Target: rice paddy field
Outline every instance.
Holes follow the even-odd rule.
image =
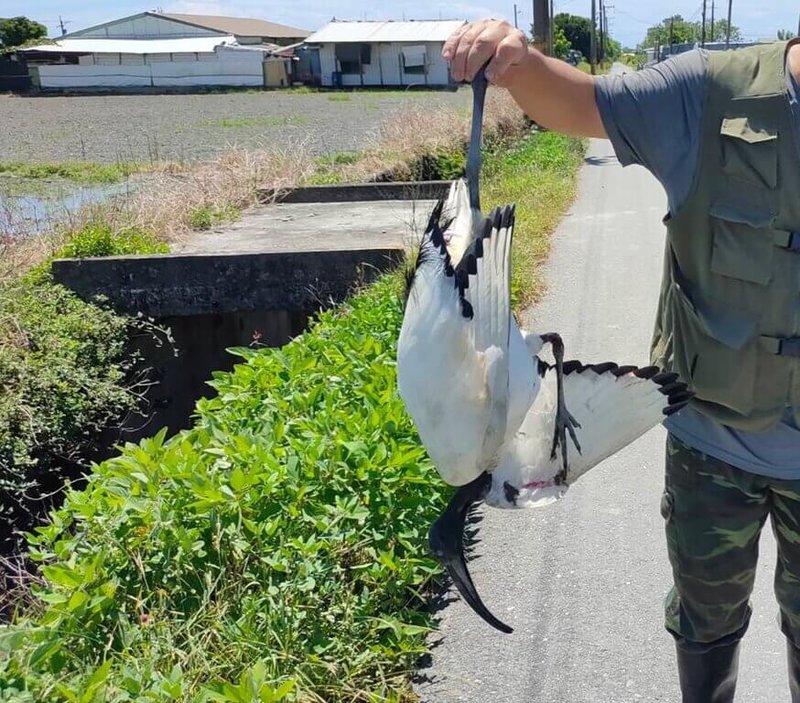
[[[30,97],[0,96],[0,152],[2,161],[44,163],[84,161],[104,163],[127,162],[186,162],[211,159],[232,149],[256,150],[302,143],[307,151],[319,156],[361,149],[367,144],[379,125],[397,111],[413,106],[429,106],[433,113],[443,107],[469,108],[469,90],[453,92],[403,91],[371,92],[311,92],[285,91],[158,95],[91,95]]]

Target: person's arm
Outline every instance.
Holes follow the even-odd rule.
[[[549,129],[571,135],[603,138],[607,136],[598,108],[595,95],[595,79],[562,61],[546,57],[528,44],[525,35],[505,21],[485,20],[466,25],[450,36],[443,49],[443,56],[450,62],[452,78],[457,81],[469,81],[487,61],[487,78],[494,84],[508,89],[514,99],[531,119]]]

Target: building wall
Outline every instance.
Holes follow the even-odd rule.
[[[176,54],[177,60],[170,60],[169,54],[139,56],[138,66],[123,53],[124,62],[120,63],[120,54],[95,55],[96,63],[87,65],[41,65],[38,70],[40,87],[44,89],[93,88],[179,87],[218,86],[249,86],[256,87],[265,85],[261,53],[252,51],[225,51],[214,54],[191,54],[201,60],[188,60],[188,54]]]
[[[220,32],[202,28],[194,27],[165,18],[148,15],[111,22],[103,26],[70,33],[70,38],[103,38],[126,39],[150,39],[213,36],[219,36]]]
[[[443,42],[422,42],[406,43],[371,43],[371,63],[363,66],[363,76],[347,74],[342,75],[342,85],[346,87],[369,86],[387,86],[430,85],[443,86],[451,83],[447,64],[441,57]],[[425,44],[427,52],[427,75],[408,73],[403,70],[402,55],[403,48],[412,45],[417,46]],[[330,88],[333,84],[332,75],[338,68],[335,51],[335,44],[322,44],[319,50],[322,85]]]

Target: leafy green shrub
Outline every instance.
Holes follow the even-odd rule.
[[[258,701],[404,701],[408,673],[423,650],[430,617],[422,609],[425,584],[437,570],[425,547],[427,527],[443,506],[445,486],[438,481],[396,392],[395,347],[403,312],[390,276],[336,312],[326,312],[312,329],[282,349],[236,350],[246,362],[213,380],[219,396],[198,402],[196,427],[165,442],[162,434],[96,467],[84,492],[73,492],[32,541],[47,585],[39,590],[39,609],[0,635],[0,649],[9,657],[0,667],[0,690],[15,690],[6,701]]]
[[[191,210],[188,214],[188,223],[193,229],[202,230],[207,230],[216,225],[223,222],[233,220],[239,217],[240,213],[239,209],[232,206],[222,208],[218,208],[211,205],[206,205]]]
[[[120,256],[136,254],[156,254],[169,252],[169,247],[165,242],[161,241],[153,234],[135,227],[116,229],[104,222],[92,222],[71,234],[68,242],[55,254],[55,258],[85,258],[111,256]]]
[[[99,433],[137,407],[137,398],[126,389],[126,378],[136,360],[129,355],[127,343],[131,323],[109,311],[83,302],[63,288],[44,281],[29,279],[0,288],[0,551],[7,551],[14,539],[11,529],[29,529],[50,504],[46,496],[59,490],[68,478],[74,478],[81,468],[87,469],[93,444]]]

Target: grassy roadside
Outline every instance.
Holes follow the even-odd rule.
[[[447,491],[430,466],[396,392],[394,358],[402,311],[397,273],[357,295],[338,310],[325,313],[309,331],[280,350],[241,350],[243,364],[213,380],[219,396],[198,403],[196,427],[167,442],[161,436],[125,449],[121,456],[95,467],[86,491],[72,492],[49,526],[37,530],[34,555],[41,564],[41,579],[27,594],[13,626],[0,630],[0,687],[2,703],[97,701],[296,701],[300,703],[414,701],[409,674],[427,648],[426,635],[435,624],[424,609],[430,583],[438,572],[424,545],[428,525],[443,505]],[[518,305],[536,295],[535,264],[546,252],[546,237],[570,201],[581,152],[581,143],[547,133],[532,133],[511,150],[500,149],[487,157],[486,204],[519,203],[514,278]]]
[[[574,199],[576,192],[576,175],[583,159],[586,144],[581,140],[562,136],[553,132],[540,132],[517,141],[512,147],[489,155],[484,166],[482,201],[485,207],[501,206],[511,202],[516,203],[516,226],[514,234],[512,281],[512,293],[514,308],[520,311],[535,301],[543,291],[543,284],[538,275],[538,268],[549,252],[550,236]]]

